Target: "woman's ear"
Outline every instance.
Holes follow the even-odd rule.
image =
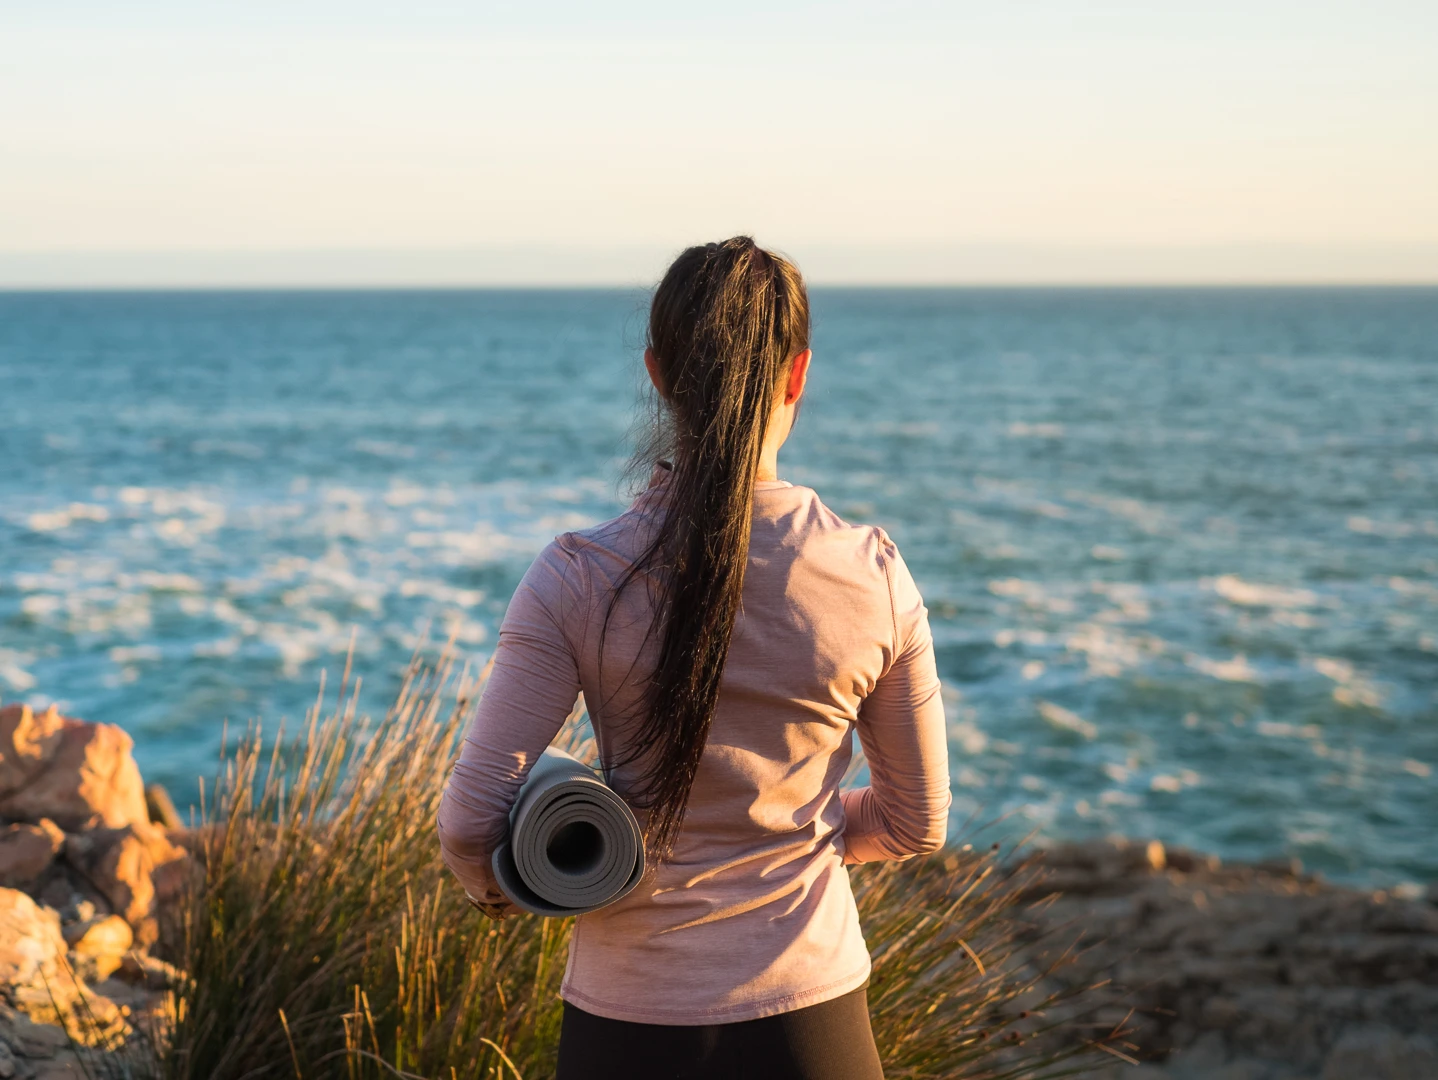
[[[646,348],[644,352],[644,364],[651,382],[661,398],[667,397],[660,373],[658,360],[652,348]]]
[[[797,401],[802,394],[806,384],[808,369],[812,354],[811,349],[805,349],[794,357],[788,379],[784,397],[784,404],[789,405]]]

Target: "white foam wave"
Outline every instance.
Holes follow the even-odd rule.
[[[98,505],[75,502],[63,508],[51,511],[40,511],[29,514],[25,519],[25,523],[32,531],[41,533],[61,531],[78,522],[104,523],[110,519],[109,509]]]
[[[1228,660],[1216,660],[1193,653],[1187,653],[1184,658],[1186,664],[1193,669],[1216,679],[1229,682],[1252,683],[1257,684],[1263,681],[1262,677],[1242,653]]]
[[[1050,724],[1060,729],[1073,732],[1090,741],[1098,736],[1098,727],[1074,712],[1050,701],[1039,700],[1036,704],[1039,713]]]
[[[1205,583],[1230,603],[1242,606],[1280,608],[1301,608],[1315,606],[1318,602],[1317,594],[1309,590],[1247,582],[1235,575],[1227,574]]]
[[[1065,491],[1065,498],[1106,512],[1129,522],[1146,534],[1157,535],[1167,532],[1170,526],[1168,517],[1162,510],[1136,499],[1079,490]]]
[[[993,580],[988,583],[988,590],[995,596],[1022,600],[1025,606],[1057,614],[1067,614],[1075,611],[1075,603],[1070,597],[1058,595],[1055,587],[1036,582],[1014,578]]]
[[[1314,670],[1336,683],[1331,695],[1338,704],[1353,707],[1381,708],[1385,697],[1382,689],[1361,673],[1348,661],[1331,657],[1316,657],[1311,662]]]
[[[1427,520],[1417,523],[1376,520],[1365,516],[1350,516],[1346,523],[1349,530],[1358,534],[1375,536],[1387,539],[1404,539],[1421,534],[1438,536],[1438,521]]]
[[[1284,738],[1300,738],[1312,740],[1321,739],[1323,733],[1321,727],[1315,724],[1298,725],[1280,721],[1259,721],[1254,728],[1260,736]]]
[[[1109,626],[1094,622],[1084,622],[1065,638],[1064,644],[1069,651],[1085,656],[1089,676],[1097,678],[1118,678],[1125,672],[1146,664],[1168,650],[1168,644],[1161,639],[1148,635],[1126,635]]]
[[[1387,581],[1388,587],[1394,591],[1404,595],[1417,597],[1438,603],[1438,586],[1430,582],[1417,581],[1401,576],[1392,576]]]
[[[0,648],[0,681],[7,685],[16,692],[23,693],[33,688],[36,684],[36,678],[24,665],[30,664],[34,659],[33,655],[10,649]]]
[[[108,654],[111,660],[118,664],[128,664],[140,661],[156,661],[162,659],[163,655],[162,650],[156,645],[138,645],[136,646],[116,646],[111,648]]]
[[[1016,422],[1009,425],[1007,432],[1009,436],[1017,438],[1038,438],[1051,439],[1062,438],[1065,434],[1065,426],[1060,423],[1036,423]]]

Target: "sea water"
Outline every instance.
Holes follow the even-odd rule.
[[[780,469],[850,521],[881,524],[898,543],[929,606],[948,712],[957,828],[1003,816],[1008,829],[1056,839],[1125,833],[1244,858],[1293,857],[1336,878],[1385,885],[1438,879],[1438,290],[826,290],[818,289],[810,389]],[[645,295],[628,291],[0,294],[0,698],[46,704],[130,730],[143,771],[187,803],[214,766],[223,725],[298,719],[353,645],[366,707],[381,713],[414,650],[453,635],[463,657],[484,660],[517,579],[552,535],[615,515],[630,497],[620,480],[638,407]]]

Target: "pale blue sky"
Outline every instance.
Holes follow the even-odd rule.
[[[0,284],[424,284],[645,281],[683,244],[744,231],[797,256],[815,281],[1438,281],[1438,3],[855,3],[466,3],[0,3]]]

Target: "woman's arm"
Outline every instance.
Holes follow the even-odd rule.
[[[574,704],[580,689],[574,635],[582,635],[586,598],[583,586],[583,561],[554,541],[544,550],[522,579],[502,621],[492,669],[440,804],[437,823],[443,858],[472,899],[487,904],[508,904],[507,897],[495,886],[490,866],[491,853],[507,837],[509,812],[531,767],[556,735]]]
[[[845,792],[841,796],[846,814],[844,863],[903,859],[937,850],[945,841],[951,797],[946,726],[926,607],[896,547],[881,533],[881,553],[891,590],[895,645],[890,664],[860,708],[857,730],[870,769],[870,786]]]

